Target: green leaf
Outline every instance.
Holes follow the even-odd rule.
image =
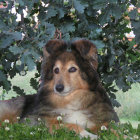
[[[120,107],[121,105],[118,101],[113,99],[114,98],[111,98],[111,102],[114,107]],[[112,138],[111,137],[111,139],[112,139]],[[114,138],[113,137],[113,139],[114,139]]]
[[[10,45],[13,41],[14,40],[10,37],[8,36],[4,36],[6,37],[1,38],[0,43],[0,49],[6,48],[6,47],[10,46]]]
[[[21,89],[21,88],[17,86],[13,86],[13,91],[14,91],[19,95],[25,95],[24,89]]]
[[[34,61],[31,56],[27,56],[26,59],[26,63],[28,67],[29,72],[30,71],[34,69],[35,69],[35,65]]]
[[[70,39],[70,37],[69,33],[65,33],[64,35],[63,33],[63,39],[67,41],[71,40]]]
[[[44,47],[45,43],[44,41],[40,41],[40,43],[38,40],[38,45],[36,45],[40,48]]]
[[[50,40],[54,35],[55,33],[55,29],[54,24],[48,23],[46,23],[46,28],[47,26],[46,32],[49,36]]]
[[[16,76],[17,72],[17,69],[15,68],[11,69],[10,68],[9,75],[11,79],[15,76]]]
[[[109,67],[111,67],[114,63],[116,59],[114,55],[110,55],[109,58]]]
[[[140,29],[140,20],[138,21],[132,21],[133,30],[135,35],[136,35],[135,38],[136,42],[139,43],[140,43],[140,31],[139,33]]]
[[[23,0],[19,0],[19,2],[20,6],[24,6],[24,1]]]
[[[73,32],[75,31],[75,28],[74,23],[69,23],[71,22],[63,24],[63,26],[61,28],[62,33]]]
[[[38,90],[38,87],[39,83],[35,78],[31,78],[30,80],[30,84],[32,88],[33,86],[33,89]]]
[[[117,20],[120,18],[121,18],[122,14],[122,10],[123,10],[120,6],[116,4],[114,4],[110,5],[110,6],[112,14],[111,15],[115,17],[116,21]]]
[[[116,99],[116,95],[112,93],[110,93],[109,96],[114,99]]]
[[[0,87],[3,86],[3,88],[7,90],[8,92],[10,90],[11,84],[7,79],[6,75],[3,73],[4,72],[0,70],[0,83],[2,83],[0,86]]]
[[[138,2],[137,7],[140,8],[140,2]]]
[[[23,52],[23,48],[19,47],[15,45],[14,46],[10,46],[9,50],[15,55],[17,54],[21,54]]]
[[[5,48],[9,46],[12,42],[22,40],[22,33],[18,32],[11,32],[5,31],[3,36],[0,41],[0,48]]]
[[[135,9],[131,11],[130,11],[128,15],[129,15],[130,19],[135,19],[137,15],[137,10]]]
[[[55,16],[56,16],[57,12],[58,13],[56,9],[52,6],[49,6],[48,10],[47,8],[46,19],[49,19]]]
[[[14,40],[19,41],[17,40],[22,40],[22,33],[18,32],[3,32],[7,35],[8,35]]]
[[[33,56],[35,60],[40,60],[40,54],[34,50],[32,48],[32,56]]]
[[[97,9],[97,10],[107,7],[108,2],[106,1],[108,0],[94,0],[92,1],[93,7],[93,9]]]
[[[0,30],[6,30],[7,26],[6,25],[3,21],[3,20],[0,19]]]
[[[93,41],[92,39],[93,44],[95,44],[98,50],[99,49],[103,49],[105,46],[105,45],[102,41],[98,40]]]
[[[74,0],[73,3],[74,3],[74,7],[78,12],[82,14],[83,12],[84,14],[84,9],[89,6],[87,5],[89,4],[83,3],[79,0]]]
[[[108,6],[99,17],[100,24],[103,25],[109,21],[110,19],[111,14],[111,10]]]
[[[7,79],[4,73],[2,73],[4,72],[0,70],[0,81],[5,81]]]
[[[122,14],[122,10],[121,9],[118,5],[112,4],[110,5],[109,5],[103,10],[101,15],[99,17],[100,24],[103,25],[111,20],[111,16],[114,16],[117,21],[121,16]]]
[[[102,29],[97,29],[99,28],[96,29],[95,27],[95,29],[91,31],[89,35],[89,39],[96,39],[100,36],[98,35],[101,35]]]
[[[7,90],[8,92],[11,88],[11,82],[7,80],[6,79],[3,83],[3,88]]]
[[[65,11],[61,8],[57,7],[59,8],[56,10],[58,10],[59,18],[60,19],[64,17],[65,13]]]
[[[5,70],[10,70],[11,66],[11,62],[10,61],[6,61],[5,64]]]
[[[21,61],[23,64],[27,64],[28,70],[30,71],[34,69],[35,69],[35,64],[33,58],[32,59],[31,55],[24,55],[26,54],[22,55],[21,60]]]
[[[121,89],[123,89],[124,84],[125,86],[124,78],[121,76],[117,78],[119,79],[116,80],[116,85]]]
[[[108,0],[109,3],[113,3],[117,4],[118,0]]]

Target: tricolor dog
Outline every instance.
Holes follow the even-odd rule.
[[[26,117],[30,119],[32,124],[37,124],[37,119],[40,118],[44,121],[46,125],[51,131],[53,126],[59,129],[59,122],[57,119],[57,117],[63,114],[62,122],[67,129],[73,130],[82,137],[89,137],[92,139],[98,139],[96,134],[102,125],[108,126],[109,122],[114,119],[115,123],[119,121],[118,117],[104,89],[101,84],[97,71],[98,63],[97,52],[96,48],[94,44],[87,40],[79,40],[74,42],[68,43],[61,40],[50,40],[45,46],[43,50],[43,59],[41,76],[42,82],[37,94],[18,97],[7,101],[0,101],[0,120],[2,121],[8,119],[12,122],[17,121],[16,117],[20,115],[21,121]],[[90,129],[94,133],[89,133],[86,128]]]

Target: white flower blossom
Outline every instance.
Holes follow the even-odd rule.
[[[7,119],[3,121],[6,123],[9,123],[9,120]]]
[[[64,113],[59,114],[63,117],[67,115]]]
[[[34,135],[35,133],[34,132],[30,132],[30,135]]]
[[[61,123],[60,126],[61,127],[63,127],[65,125]]]
[[[10,135],[9,138],[13,138],[13,135]]]
[[[133,137],[134,139],[138,139],[140,138],[136,135],[134,135]]]
[[[116,124],[121,125],[121,123],[119,122]]]
[[[115,121],[113,120],[111,120],[111,123],[115,123]]]
[[[58,116],[57,119],[58,121],[62,121],[62,117],[60,116]]]
[[[41,131],[41,128],[38,128],[38,131]]]
[[[101,126],[101,130],[107,130],[107,127],[105,126]]]
[[[38,121],[41,121],[41,118],[38,118]]]
[[[130,131],[128,130],[124,130],[124,133],[128,133]]]
[[[20,120],[20,117],[17,117],[17,120]]]
[[[9,127],[5,127],[5,130],[8,131],[11,129]]]

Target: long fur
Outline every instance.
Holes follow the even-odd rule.
[[[90,133],[85,130],[86,126],[94,132],[97,132],[101,125],[105,124],[107,126],[110,121],[113,120],[117,123],[119,121],[118,117],[114,110],[109,98],[101,84],[97,70],[98,65],[97,56],[97,52],[96,48],[94,44],[87,40],[81,40],[71,43],[67,43],[61,40],[50,40],[45,46],[43,50],[44,55],[43,59],[41,75],[42,82],[37,94],[20,97],[20,99],[16,99],[16,103],[21,106],[17,108],[13,102],[10,108],[11,100],[8,103],[4,102],[0,102],[1,109],[0,110],[0,119],[2,120],[9,114],[8,116],[14,112],[13,117],[20,116],[22,122],[26,116],[31,119],[31,124],[37,124],[37,118],[42,118],[51,131],[52,125],[58,126],[58,122],[56,118],[62,113],[66,114],[63,121],[64,121],[66,128],[73,129],[82,136],[90,136],[92,140],[92,138],[98,137]],[[56,80],[56,76],[54,73],[54,67],[58,61],[64,69],[61,70],[67,71],[67,64],[69,67],[69,63],[72,62],[79,68],[76,76],[71,79],[68,78],[73,76],[69,73],[65,74],[61,74],[60,78],[61,82],[69,84],[69,86],[74,86],[74,91],[65,96],[61,96],[54,92],[54,88]],[[77,85],[73,85],[74,82]]]

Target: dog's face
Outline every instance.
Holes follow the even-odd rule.
[[[87,81],[83,80],[81,76],[81,72],[79,67],[76,63],[75,58],[72,53],[66,52],[64,53],[58,57],[58,59],[55,64],[53,68],[53,80],[52,78],[53,85],[52,83],[53,87],[54,93],[59,94],[57,95],[65,96],[77,90],[82,89],[86,89],[88,88],[88,84]]]
[[[47,88],[50,92],[61,96],[65,96],[70,94],[78,90],[90,90],[92,87],[94,91],[94,85],[97,85],[96,73],[97,65],[97,55],[96,48],[91,42],[83,40],[72,43],[70,46],[64,42],[59,40],[52,40],[47,43],[44,49],[44,57],[42,71],[43,86]],[[66,50],[69,46],[71,49],[71,51]]]

